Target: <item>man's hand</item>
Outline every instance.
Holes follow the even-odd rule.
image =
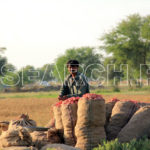
[[[65,100],[69,97],[65,96],[59,96],[58,99],[61,100]]]

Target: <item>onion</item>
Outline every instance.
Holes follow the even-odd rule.
[[[89,93],[87,93],[82,96],[83,97],[89,99],[97,100],[98,99],[103,99],[103,97],[101,95]]]

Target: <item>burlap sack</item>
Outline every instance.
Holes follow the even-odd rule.
[[[56,128],[52,128],[48,130],[47,135],[48,142],[52,144],[53,143],[62,143],[63,142],[63,138],[62,140],[59,134],[59,130],[55,129]]]
[[[115,104],[115,103],[119,101],[117,98],[113,98],[113,99],[107,102],[106,105],[106,121],[105,126],[106,128],[109,122],[109,120],[111,116],[112,110]]]
[[[133,139],[136,138],[138,139],[139,138],[146,135],[150,135],[150,117],[149,119],[150,115],[150,106],[143,106],[145,107],[141,107],[132,117],[128,123],[120,132],[118,136],[119,141],[122,142],[128,142]]]
[[[4,147],[17,146],[30,146],[32,144],[32,140],[30,135],[26,129],[19,127],[21,128],[15,129],[11,129],[4,132],[2,134],[0,137],[0,147]]]
[[[106,129],[107,137],[108,141],[109,140],[115,139],[120,131],[128,122],[132,116],[137,110],[139,108],[137,104],[132,101],[118,101],[113,108],[111,116],[110,121]]]
[[[47,144],[48,144],[47,133],[43,131],[33,131],[35,132],[31,132],[30,134],[32,138],[32,145],[38,148],[39,149],[43,146]]]
[[[143,102],[139,102],[138,105],[141,106],[139,107],[150,106],[150,103]]]
[[[1,131],[7,131],[8,130],[9,122],[7,121],[4,121],[0,122],[0,127]]]
[[[62,144],[49,144],[47,145],[41,148],[43,149],[40,150],[51,150],[49,149],[56,150],[80,150],[80,149],[72,147],[73,146],[70,146]]]
[[[15,120],[11,120],[10,124],[9,125],[8,129],[16,129],[21,126],[22,127],[35,127],[36,126],[36,122],[34,120],[30,119],[29,118],[28,114],[22,114]]]
[[[55,128],[55,119],[53,118],[49,120],[49,121],[45,126],[45,127],[50,128]]]
[[[71,97],[73,98],[70,98],[66,100],[62,103],[61,109],[62,115],[62,119],[64,130],[64,138],[65,144],[72,146],[75,146],[76,142],[76,138],[75,136],[74,129],[76,124],[77,118],[77,102],[79,98]]]
[[[77,114],[78,118],[77,119],[77,123],[75,129],[75,134],[77,138],[77,142],[75,147],[79,148],[83,150],[90,150],[94,147],[98,146],[98,145],[101,141],[102,140],[106,138],[104,127],[106,117],[105,116],[105,102],[103,98],[99,96],[91,94],[88,94],[80,99],[78,103],[78,109]]]
[[[62,101],[60,101],[60,102],[54,105],[53,107],[53,111],[55,122],[55,128],[59,130],[60,134],[62,134],[63,137],[63,125],[61,115],[62,115],[61,110],[61,105]]]
[[[38,148],[39,149],[45,145],[55,143],[61,143],[61,141],[59,137],[58,132],[56,129],[49,129],[49,130],[45,132],[46,131],[35,131],[31,133],[30,134],[32,138],[32,145]]]
[[[37,148],[30,146],[32,147],[19,146],[14,146],[10,147],[0,149],[2,150],[39,150]]]

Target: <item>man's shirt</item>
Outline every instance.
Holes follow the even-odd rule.
[[[64,82],[62,87],[61,89],[60,96],[68,95],[66,96],[70,97],[77,97],[77,96],[81,97],[83,94],[88,93],[89,93],[89,85],[86,77],[81,73],[77,72],[77,73],[74,79],[72,76],[73,75],[69,75]]]

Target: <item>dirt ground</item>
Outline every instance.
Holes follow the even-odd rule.
[[[52,105],[58,101],[57,98],[30,98],[26,97],[28,98],[1,98],[0,101],[0,121],[9,121],[16,118],[16,117],[22,113],[28,113],[30,118],[36,121],[38,126],[45,126],[52,117],[53,115],[52,109]],[[115,97],[121,100],[125,99],[128,100],[133,100],[145,102],[150,102],[150,94],[135,94],[137,95],[131,94],[111,94],[109,95],[103,95],[104,99],[107,101]]]

